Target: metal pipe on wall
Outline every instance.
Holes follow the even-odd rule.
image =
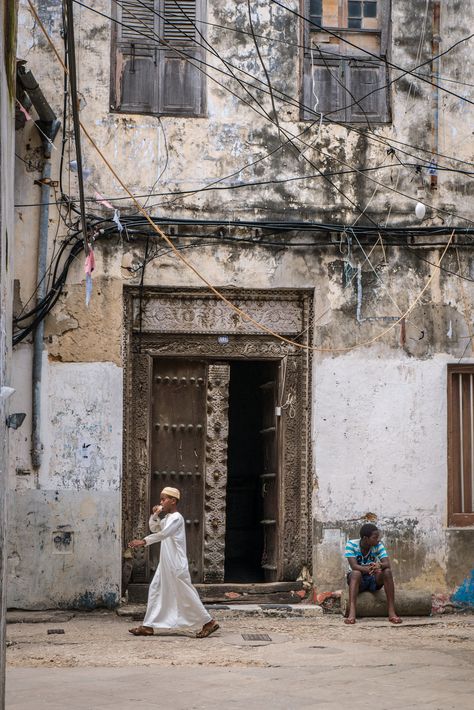
[[[33,349],[32,390],[32,438],[31,461],[34,469],[38,469],[41,465],[43,449],[41,438],[41,396],[43,339],[44,335],[44,319],[40,320],[34,332]],[[41,179],[41,188],[38,249],[37,268],[37,304],[46,296],[46,275],[48,242],[49,212],[51,165],[50,157],[45,157]]]
[[[38,182],[41,188],[37,267],[37,292],[36,303],[40,304],[46,294],[47,287],[46,276],[48,245],[49,211],[51,175],[51,147],[59,129],[60,125],[53,110],[48,103],[31,71],[26,71],[25,62],[21,60],[18,64],[17,78],[22,87],[29,97],[39,117],[36,124],[42,144],[44,161],[41,178]],[[33,469],[39,469],[42,460],[43,446],[41,440],[41,397],[42,375],[42,360],[44,329],[44,319],[41,319],[34,330],[33,349],[32,386],[32,438],[31,461]]]

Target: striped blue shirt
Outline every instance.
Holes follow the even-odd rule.
[[[364,557],[360,547],[360,539],[356,539],[354,540],[349,540],[346,545],[344,558],[355,558],[358,565],[367,565],[373,562],[377,562],[389,556],[382,542],[380,540],[376,545],[371,547]]]

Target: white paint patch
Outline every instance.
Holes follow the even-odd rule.
[[[417,518],[446,510],[446,467],[447,445],[446,418],[446,365],[451,359],[441,355],[422,361],[391,354],[388,349],[373,348],[370,352],[364,350],[315,363],[314,372],[316,398],[314,404],[315,419],[314,423],[315,457],[319,487],[316,516],[319,521],[341,520],[360,517],[370,510],[380,517]]]
[[[45,443],[50,453],[49,468],[41,472],[41,485],[46,488],[55,488],[85,490],[118,490],[120,486],[122,447],[122,369],[111,363],[54,363],[49,365],[49,393],[47,427],[44,434]]]

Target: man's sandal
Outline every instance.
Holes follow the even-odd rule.
[[[354,618],[345,618],[344,621],[344,623],[348,625],[352,625],[356,623],[356,619]]]
[[[216,622],[213,626],[206,628],[204,628],[196,634],[196,638],[205,638],[219,629],[219,624]]]
[[[389,616],[388,619],[390,623],[397,625],[402,623],[402,619],[398,616]]]
[[[130,633],[135,636],[150,636],[154,634],[154,632],[152,628],[147,627],[143,626],[140,626],[135,628],[129,629],[129,633]]]

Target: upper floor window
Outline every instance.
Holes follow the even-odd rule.
[[[303,118],[313,120],[322,114],[325,119],[341,122],[388,122],[390,118],[389,104],[388,71],[386,61],[390,23],[390,0],[304,0],[305,15],[307,19],[304,23]]]
[[[203,61],[205,55],[200,36],[204,34],[204,26],[200,21],[204,19],[205,0],[122,0],[112,4],[116,21],[113,25],[112,49],[111,110],[130,113],[165,115],[200,116],[205,113],[205,95],[206,85]]]

